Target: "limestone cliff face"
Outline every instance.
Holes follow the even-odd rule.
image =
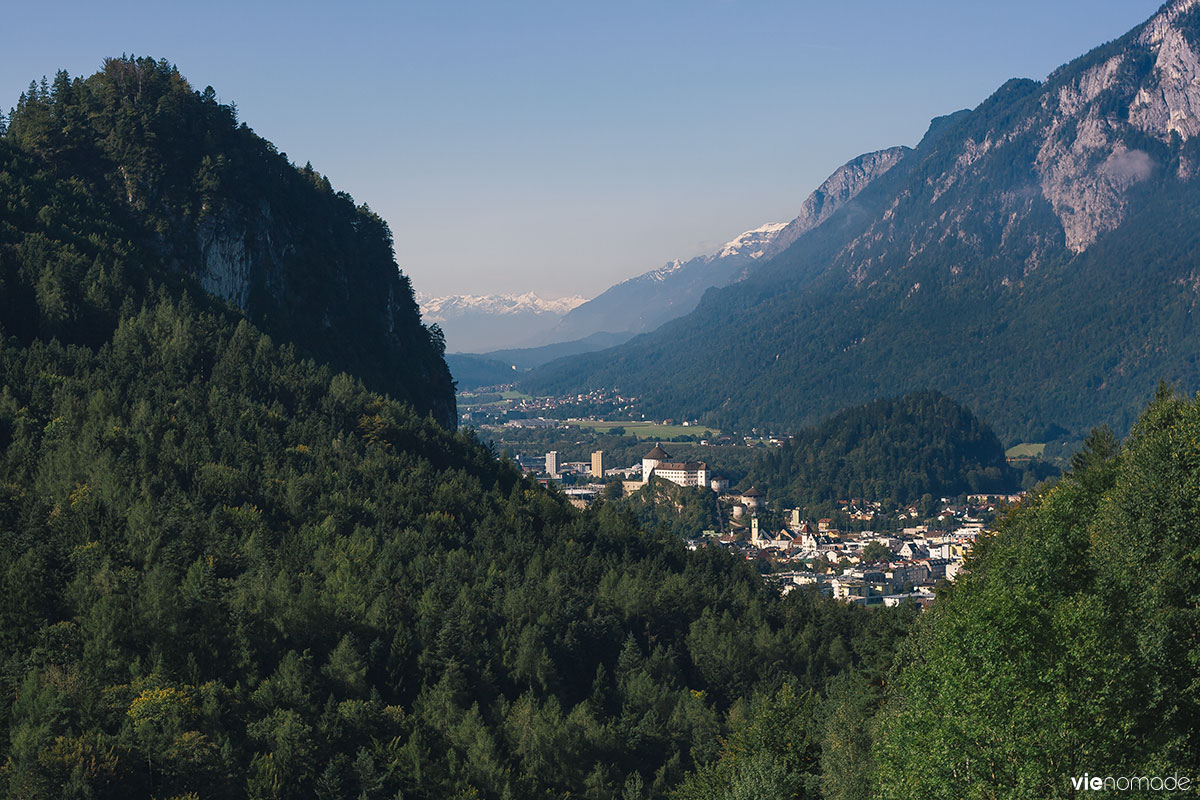
[[[1162,167],[1152,155],[1137,146],[1139,131],[1176,149],[1200,131],[1200,62],[1195,45],[1197,0],[1182,0],[1168,5],[1139,29],[1124,49],[1042,96],[1041,105],[1051,118],[1041,129],[1041,143],[1035,163],[1043,196],[1051,203],[1063,226],[1065,247],[1077,253],[1089,248],[1101,233],[1117,228],[1125,218],[1130,190]],[[1190,166],[1180,163],[1181,178],[1190,177]]]
[[[907,147],[899,146],[861,155],[840,167],[806,198],[798,215],[769,243],[764,252],[764,257],[770,257],[785,250],[804,234],[820,225],[859,194],[865,187],[892,168],[911,150]]]
[[[1149,177],[1156,165],[1150,154],[1129,144],[1137,130],[1169,145],[1174,137],[1181,144],[1200,132],[1200,59],[1188,33],[1179,26],[1195,15],[1196,0],[1183,0],[1167,7],[1144,25],[1130,46],[1042,97],[1042,106],[1051,114],[1036,161],[1044,196],[1051,202],[1063,225],[1066,246],[1075,253],[1087,249],[1101,232],[1114,229],[1123,220],[1130,188]],[[1186,178],[1190,168],[1182,166]]]
[[[421,319],[408,279],[398,271],[385,236],[351,226],[309,221],[285,206],[277,213],[270,202],[263,199],[254,205],[231,204],[203,216],[194,226],[194,247],[180,247],[186,255],[174,258],[178,268],[193,274],[205,291],[244,312],[249,319],[280,340],[294,342],[306,352],[363,378],[367,383],[432,413],[445,427],[455,427],[456,410],[448,372]]]
[[[197,277],[206,291],[244,311],[247,310],[251,284],[251,277],[255,270],[255,260],[246,248],[246,233],[231,214],[223,213],[206,217],[197,225],[196,236],[200,256]]]
[[[1137,37],[1138,44],[1155,55],[1154,70],[1140,86],[1130,107],[1130,121],[1149,133],[1165,138],[1176,132],[1185,141],[1200,132],[1200,68],[1195,41],[1195,29],[1197,0],[1177,0],[1146,23]],[[1189,38],[1182,28],[1190,22],[1192,32]]]
[[[1188,146],[1200,132],[1200,0],[1176,0],[1129,34],[1057,70],[1046,81],[1012,80],[974,111],[956,120],[937,144],[922,148],[903,161],[922,179],[899,186],[874,220],[841,247],[835,259],[856,286],[870,287],[920,261],[927,252],[954,253],[949,271],[955,279],[985,263],[1004,264],[1004,274],[992,276],[998,282],[1015,285],[1050,259],[1080,255],[1126,220],[1135,197],[1167,182],[1192,180],[1197,171],[1197,148]],[[782,249],[792,242],[782,234],[774,245]]]

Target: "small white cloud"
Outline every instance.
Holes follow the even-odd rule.
[[[1114,151],[1100,167],[1100,172],[1115,183],[1126,186],[1139,182],[1148,178],[1154,167],[1154,162],[1146,151],[1134,149],[1130,150]]]

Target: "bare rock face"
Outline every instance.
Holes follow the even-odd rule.
[[[1042,103],[1052,113],[1036,161],[1042,191],[1063,224],[1066,248],[1078,254],[1088,248],[1102,232],[1115,229],[1124,220],[1130,188],[1151,176],[1156,165],[1150,155],[1127,144],[1131,127],[1169,144],[1175,136],[1182,143],[1200,132],[1200,56],[1180,24],[1200,3],[1195,0],[1180,0],[1164,8],[1141,28],[1128,49],[1083,72],[1076,80],[1058,89],[1057,96],[1047,96]],[[1148,72],[1140,71],[1136,63],[1143,56],[1153,56],[1153,67]],[[1190,177],[1190,168],[1181,162],[1180,177]]]
[[[1085,252],[1102,235],[1119,227],[1127,217],[1131,196],[1144,181],[1166,177],[1164,159],[1178,160],[1172,178],[1188,181],[1198,172],[1195,154],[1180,147],[1200,131],[1200,0],[1176,0],[1121,40],[1060,69],[1043,83],[1013,81],[1008,92],[1028,100],[1025,113],[997,114],[990,125],[959,132],[953,150],[925,168],[928,192],[901,197],[873,224],[844,247],[840,256],[854,285],[869,285],[883,272],[903,267],[899,253],[914,256],[955,239],[981,261],[991,253],[983,244],[1000,227],[999,241],[1011,252],[1024,249],[1025,272],[1034,271],[1047,253],[1060,247],[1075,255]],[[1040,211],[1035,196],[1046,202],[1062,227],[1061,239],[1055,242],[1025,223]],[[1012,184],[992,193],[981,189],[1004,171],[1032,176],[1028,187]],[[900,234],[897,220],[924,220],[923,229]],[[998,107],[1012,107],[1003,88],[994,98]],[[790,245],[791,228],[777,238],[775,247]],[[854,188],[853,174],[842,188],[844,198]],[[798,230],[811,215],[803,215],[794,224]],[[814,193],[813,208],[821,209],[819,193]],[[1148,147],[1147,136],[1163,145]],[[922,203],[933,205],[933,217]]]
[[[1051,204],[1062,223],[1067,248],[1076,253],[1082,252],[1104,231],[1115,229],[1123,220],[1128,189],[1150,175],[1154,165],[1149,155],[1142,150],[1128,150],[1122,140],[1119,125],[1112,120],[1101,117],[1094,107],[1081,119],[1055,117],[1035,161],[1043,195]]]
[[[865,154],[856,158],[839,168],[806,198],[797,217],[779,231],[764,249],[763,255],[768,258],[781,252],[793,244],[799,237],[818,226],[853,199],[869,184],[892,168],[911,150],[901,146]]]
[[[240,230],[228,214],[217,214],[205,218],[197,226],[197,238],[201,259],[201,267],[197,276],[205,290],[242,310],[246,310],[253,267],[252,260],[246,249],[246,233]]]
[[[1141,86],[1130,108],[1130,121],[1143,130],[1165,140],[1172,134],[1177,134],[1185,141],[1200,132],[1200,56],[1181,30],[1171,25],[1169,20],[1178,15],[1167,11],[1152,19],[1138,41],[1151,49],[1157,48],[1157,55],[1151,79]],[[1186,2],[1178,5],[1192,7],[1196,2]]]

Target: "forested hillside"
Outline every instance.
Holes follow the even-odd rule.
[[[840,412],[816,426],[802,430],[793,439],[757,458],[744,483],[767,490],[770,498],[794,507],[832,503],[840,498],[862,498],[868,501],[885,501],[888,505],[913,503],[925,495],[953,497],[964,493],[1016,491],[1020,479],[1006,464],[1004,451],[994,433],[968,410],[939,393],[928,391],[874,402]]]
[[[584,517],[461,434],[454,436],[344,376],[297,360],[256,331],[163,299],[122,320],[111,341],[97,350],[39,342],[22,347],[10,339],[0,354],[0,655],[5,759],[0,775],[11,797],[153,796],[368,797],[530,796],[659,797],[687,768],[714,755],[734,701],[789,679],[800,688],[820,688],[828,677],[858,663],[885,664],[902,621],[798,594],[781,602],[746,564],[718,552],[688,554],[674,538],[640,532],[632,519],[603,509]]]
[[[1200,498],[1195,491],[1200,460],[1200,400],[1187,401],[1163,387],[1120,449],[1108,431],[1095,432],[1075,460],[1072,475],[1015,513],[999,535],[976,552],[970,572],[922,623],[908,645],[880,720],[875,748],[879,785],[885,797],[961,798],[967,789],[999,797],[1075,797],[1067,778],[1086,773],[1103,776],[1196,776],[1200,743],[1200,689],[1194,677],[1200,661],[1200,581],[1196,567],[1200,554]],[[915,771],[915,754],[934,746],[943,756]]]
[[[1200,659],[1200,579],[1196,567],[1200,554],[1200,399],[1185,400],[1163,387],[1122,446],[1108,429],[1094,430],[1065,478],[1015,509],[996,534],[976,544],[966,571],[919,620],[885,684],[848,676],[836,682],[823,709],[827,736],[820,754],[822,795],[831,800],[955,800],[966,797],[1030,800],[1079,797],[1071,781],[1084,775],[1127,779],[1120,796],[1148,798],[1170,795],[1161,782],[1169,777],[1188,779],[1194,793],[1200,743],[1200,689],[1195,678]],[[747,740],[806,742],[795,722],[811,712],[801,703],[757,706],[737,727],[720,760],[689,776],[676,798],[803,796],[794,792],[811,774],[811,766],[786,752],[772,762],[753,763],[742,756]],[[1159,784],[1128,788],[1133,777],[1158,778]]]
[[[374,388],[405,400],[449,426],[456,422],[452,386],[441,353],[441,335],[422,326],[408,279],[397,271],[387,224],[308,166],[299,169],[237,119],[234,107],[218,103],[211,88],[196,93],[172,65],[147,59],[109,59],[101,71],[84,80],[59,73],[52,83],[35,83],[19,98],[0,143],[0,309],[6,333],[23,341],[50,337],[95,347],[110,337],[122,308],[144,303],[153,284],[190,289],[197,300],[207,293],[241,311],[276,340],[295,344],[300,353],[354,372]]]
[[[1044,441],[1048,430],[1079,438],[1096,423],[1127,431],[1159,378],[1195,391],[1200,332],[1196,325],[1200,243],[1200,93],[1200,7],[1176,0],[1144,25],[1057,70],[1044,81],[1011,80],[973,110],[937,120],[921,143],[847,205],[734,286],[708,292],[696,312],[617,348],[548,364],[522,380],[531,392],[565,394],[600,386],[640,397],[647,415],[692,419],[720,428],[774,427],[795,430],[849,405],[924,388],[938,389],[970,406],[1007,440]]]
[[[0,612],[0,795],[26,798],[662,798],[691,770],[712,760],[747,707],[785,691],[813,699],[840,674],[882,674],[914,614],[907,608],[874,613],[797,591],[781,599],[745,561],[715,550],[693,553],[608,503],[582,514],[472,439],[441,427],[444,368],[436,341],[414,315],[394,323],[420,340],[411,362],[390,348],[392,373],[340,352],[360,341],[365,329],[330,326],[305,339],[281,313],[324,301],[300,292],[338,284],[362,311],[355,254],[366,248],[391,264],[382,224],[308,171],[296,171],[164,63],[111,61],[100,75],[30,90],[0,144]],[[263,205],[250,180],[208,196],[189,159],[210,128],[249,149],[224,149],[237,176],[239,158],[274,166],[302,202],[324,203],[332,229],[270,241],[290,253],[277,274],[251,271],[244,307],[212,288],[191,238],[217,203],[230,203],[231,220]]]

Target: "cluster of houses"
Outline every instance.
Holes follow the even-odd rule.
[[[743,554],[746,558],[768,562],[774,569],[766,575],[785,594],[799,586],[809,586],[846,602],[867,605],[895,605],[909,598],[922,606],[932,602],[938,582],[952,580],[962,571],[964,559],[977,539],[987,532],[984,522],[958,509],[949,508],[954,527],[943,530],[919,525],[898,532],[838,531],[831,520],[803,521],[799,508],[789,511],[787,524],[774,531],[762,526],[758,514],[750,518],[748,527],[738,532],[720,533],[711,530],[688,542],[690,547],[720,546]]]
[[[704,462],[681,462],[676,460],[658,443],[643,458],[641,463],[628,470],[606,470],[603,452],[594,453],[591,463],[561,463],[554,452],[548,453],[544,469],[553,476],[569,471],[592,475],[595,482],[602,474],[641,473],[635,480],[625,480],[625,491],[636,491],[656,477],[684,486],[705,486],[719,494],[722,506],[730,511],[728,532],[707,531],[688,541],[689,547],[718,546],[738,552],[748,559],[764,562],[765,576],[785,593],[806,585],[845,602],[866,605],[895,605],[909,599],[923,606],[933,601],[938,582],[954,579],[963,569],[964,559],[977,539],[988,532],[984,520],[976,514],[995,510],[1002,503],[1018,502],[1020,495],[970,495],[965,506],[955,506],[949,498],[942,498],[941,510],[928,519],[928,524],[915,524],[898,532],[852,531],[838,530],[833,519],[806,520],[800,508],[785,511],[785,523],[774,528],[766,523],[766,494],[754,487],[742,492],[730,491],[728,481],[714,474]],[[839,518],[866,525],[885,512],[880,503],[855,498],[839,502]],[[583,507],[600,492],[603,483],[565,489],[573,503]],[[924,517],[914,505],[885,513],[915,522]]]

